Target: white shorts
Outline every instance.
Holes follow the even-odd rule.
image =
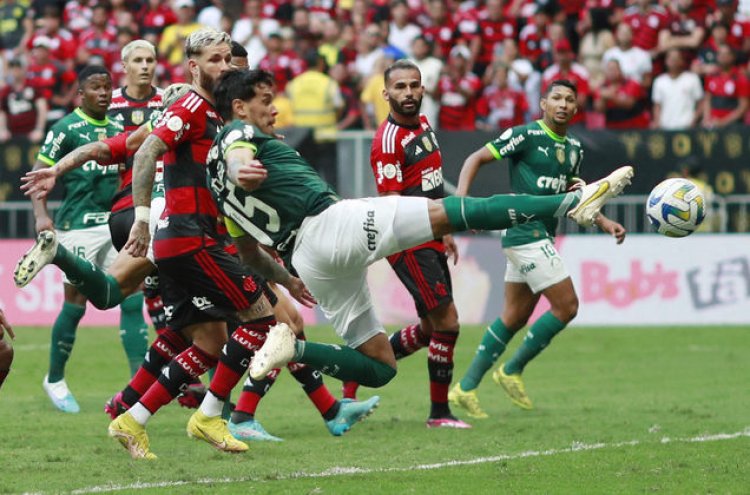
[[[426,198],[393,196],[346,200],[335,204],[316,216],[306,218],[299,229],[292,259],[292,264],[334,327],[337,334],[351,347],[356,348],[385,330],[374,313],[366,278],[368,266],[378,260],[390,255],[433,239]]]
[[[153,250],[153,242],[157,228],[159,219],[160,219],[166,203],[164,197],[158,197],[151,200],[149,225],[150,241],[146,257],[152,264],[156,265]]]
[[[506,267],[505,282],[520,283],[526,283],[534,294],[538,293],[551,286],[556,284],[569,277],[568,273],[559,254],[550,240],[546,239],[537,242],[503,249],[508,261]]]
[[[108,225],[104,224],[99,226],[76,230],[62,231],[58,230],[57,235],[58,241],[68,250],[78,256],[86,259],[105,271],[112,263],[117,255],[117,251],[114,249]],[[71,284],[66,275],[63,275],[63,282],[67,284]]]

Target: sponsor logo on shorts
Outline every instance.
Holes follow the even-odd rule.
[[[532,261],[532,263],[522,265],[520,268],[520,273],[525,275],[536,269],[536,265]]]
[[[447,296],[447,290],[446,286],[442,282],[438,282],[435,286],[435,291],[439,296],[443,297]]]
[[[169,320],[173,317],[174,311],[174,307],[173,305],[169,305],[164,307],[164,312],[167,320]]]
[[[376,239],[378,231],[375,227],[375,210],[368,210],[366,219],[363,223],[363,230],[366,234],[367,238],[367,244],[368,250],[375,251],[377,246]]]
[[[214,305],[208,298],[204,296],[200,297],[197,296],[192,298],[192,303],[198,310],[203,311],[214,307]]]

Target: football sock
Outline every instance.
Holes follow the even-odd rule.
[[[537,219],[561,217],[577,204],[581,194],[579,190],[569,193],[546,196],[518,195],[496,195],[485,198],[461,197],[449,196],[443,199],[445,210],[451,225],[458,231],[473,229],[486,230],[496,230],[505,229]]]
[[[166,314],[164,310],[163,303],[159,290],[159,283],[158,272],[156,269],[152,274],[146,277],[144,281],[144,288],[143,292],[145,299],[147,310],[153,325],[156,332],[159,333],[166,327]]]
[[[321,374],[310,367],[299,363],[289,363],[287,366],[292,375],[302,387],[310,400],[326,421],[335,418],[339,408],[339,404],[324,384]]]
[[[209,391],[221,401],[225,401],[234,387],[245,373],[254,354],[265,343],[268,329],[277,323],[273,315],[240,325],[232,334],[222,351],[216,371],[209,386]],[[202,411],[209,416],[217,416],[222,413],[220,409],[214,414],[208,414],[215,411]]]
[[[99,309],[108,309],[116,306],[122,302],[123,298],[119,285],[114,277],[84,258],[77,256],[65,248],[62,244],[58,244],[57,250],[53,261],[67,276],[71,284],[89,299],[91,303]]]
[[[122,392],[122,401],[129,406],[134,405],[159,377],[163,367],[170,363],[176,355],[188,348],[189,344],[180,333],[167,328],[159,335],[149,348],[139,369]]]
[[[157,381],[148,389],[139,402],[149,413],[153,414],[160,408],[168,403],[181,393],[181,389],[194,379],[205,373],[212,367],[216,365],[217,358],[209,355],[194,345],[192,345],[176,356],[162,372]]]
[[[257,409],[258,404],[265,395],[276,380],[280,372],[280,368],[274,368],[263,380],[254,380],[248,376],[246,380],[234,411],[231,415],[232,422],[236,424],[251,420],[253,419]]]
[[[143,302],[144,298],[142,292],[138,292],[129,296],[121,303],[120,334],[121,341],[127,357],[131,376],[135,375],[140,366],[148,349],[148,328],[143,317]]]
[[[499,317],[486,329],[481,342],[474,357],[460,383],[461,389],[465,391],[470,391],[477,388],[486,372],[490,369],[502,353],[504,352],[514,333],[507,329]]]
[[[297,340],[295,344],[295,354],[293,361],[307,364],[323,373],[343,381],[355,381],[362,385],[372,387],[379,387],[388,383],[396,374],[396,369],[384,363],[374,359],[346,346],[332,345]]]
[[[412,354],[430,343],[430,338],[426,336],[422,333],[420,324],[414,324],[395,332],[389,337],[389,341],[397,360]]]
[[[428,369],[430,384],[431,410],[430,417],[434,418],[439,417],[443,417],[450,413],[448,405],[448,392],[452,378],[452,374],[454,365],[453,360],[454,349],[458,336],[458,332],[434,331],[431,336],[428,349]]]
[[[81,306],[64,301],[62,309],[55,321],[52,328],[51,334],[50,357],[48,377],[49,383],[57,382],[63,379],[65,366],[73,348],[78,324],[85,313],[85,306]]]
[[[522,373],[525,366],[547,346],[555,335],[565,328],[566,324],[563,323],[548,311],[541,316],[531,327],[523,340],[522,344],[516,351],[512,357],[504,366],[504,372],[507,374],[515,374]]]
[[[392,349],[397,360],[410,355],[426,346],[430,343],[430,338],[426,336],[422,333],[420,324],[415,324],[406,327],[393,333],[389,338]],[[359,385],[356,381],[348,381],[343,383],[342,392],[343,398],[356,399],[356,395]]]

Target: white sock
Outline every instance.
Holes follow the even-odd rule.
[[[147,409],[139,402],[138,402],[127,411],[135,420],[135,421],[144,426],[153,414]]]
[[[216,417],[221,415],[224,405],[224,401],[218,398],[209,390],[206,394],[199,408],[200,412],[209,417]]]

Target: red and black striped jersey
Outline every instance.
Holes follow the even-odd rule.
[[[399,124],[390,116],[381,124],[374,137],[371,146],[370,163],[376,182],[377,189],[380,194],[395,193],[405,196],[419,196],[434,199],[439,199],[445,197],[442,170],[442,157],[435,134],[424,114],[420,116],[420,124],[412,127]],[[441,241],[431,241],[415,248],[428,247],[445,250]]]
[[[111,120],[122,124],[126,132],[134,131],[144,123],[149,121],[153,112],[161,109],[163,89],[159,88],[152,88],[151,94],[143,99],[135,99],[128,96],[125,91],[126,87],[114,89],[111,102],[108,112],[108,116]],[[133,159],[131,155],[125,162],[125,166],[120,171],[120,187],[113,200],[112,213],[133,207],[132,190],[132,171]]]
[[[154,253],[157,260],[191,253],[218,243],[217,222],[219,211],[207,185],[205,166],[208,153],[223,122],[213,105],[193,90],[167,108],[152,133],[163,141],[169,149],[164,156],[164,180],[166,205],[154,239]]]

